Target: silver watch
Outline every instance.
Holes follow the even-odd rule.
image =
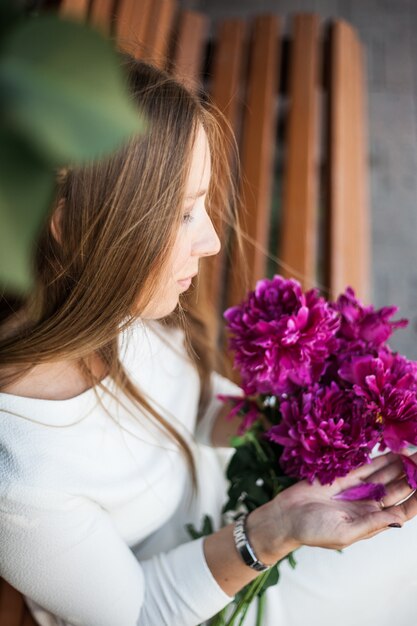
[[[246,565],[260,572],[264,571],[270,568],[272,566],[267,566],[258,559],[250,543],[246,534],[245,526],[248,513],[241,513],[237,518],[234,525],[233,534],[236,548]]]

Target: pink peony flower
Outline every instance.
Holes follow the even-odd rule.
[[[412,489],[417,489],[417,466],[415,462],[411,458],[404,455],[401,455],[402,462],[408,483]]]
[[[356,298],[354,290],[350,287],[346,288],[345,293],[340,295],[336,301],[330,305],[333,309],[339,313],[341,317],[341,322],[338,337],[342,340],[349,342],[350,346],[354,342],[359,342],[368,348],[378,348],[384,344],[392,334],[395,329],[403,327],[407,325],[408,321],[404,319],[393,322],[389,319],[398,311],[398,307],[384,307],[376,311],[373,306],[365,306]]]
[[[351,390],[341,389],[335,382],[328,387],[316,385],[310,390],[281,402],[282,422],[268,431],[265,437],[284,447],[280,460],[280,465],[287,475],[301,479],[306,478],[311,482],[316,478],[323,484],[332,482],[337,477],[344,476],[351,470],[369,461],[371,451],[378,441],[379,431],[375,424],[374,412],[368,409],[366,401]]]
[[[279,464],[288,476],[329,483],[369,460],[372,449],[378,443],[381,450],[388,448],[398,453],[408,444],[417,445],[417,364],[391,351],[386,342],[395,330],[408,324],[406,320],[390,321],[398,307],[384,307],[378,310],[359,301],[350,287],[333,303],[327,303],[315,289],[303,293],[299,282],[276,276],[271,280],[260,280],[241,305],[229,309],[224,313],[230,335],[230,346],[235,354],[234,365],[241,373],[244,398],[236,398],[231,415],[239,413],[244,416],[240,430],[241,435],[264,413],[264,408],[256,402],[256,396],[264,394],[273,398],[275,403],[274,423],[281,417],[281,422],[266,432],[266,438],[280,445]],[[368,485],[344,495],[350,498],[378,495],[379,486]],[[417,464],[404,460],[405,471],[411,485],[417,483]]]
[[[239,396],[231,396],[218,394],[217,397],[224,402],[230,402],[234,405],[233,407],[226,417],[226,419],[231,420],[240,413],[244,416],[238,428],[238,435],[243,435],[253,424],[260,416],[260,411],[256,402],[245,397]]]
[[[341,367],[340,374],[342,378],[352,383],[354,392],[367,401],[369,406],[375,413],[375,419],[381,431],[381,449],[388,448],[397,453],[408,444],[417,444],[417,381],[415,364],[407,361],[404,357],[390,353],[386,347],[381,354],[382,358],[374,358],[370,356],[355,357]]]
[[[258,282],[255,290],[249,293],[246,299],[241,305],[230,308],[224,313],[231,336],[229,345],[235,353],[235,366],[242,374],[242,384],[246,394],[264,393],[277,395],[293,391],[299,386],[305,386],[317,381],[325,369],[327,357],[336,346],[335,335],[339,325],[338,314],[329,307],[323,298],[319,296],[317,290],[311,290],[304,294],[299,283],[293,280],[286,280],[276,275],[272,280],[265,279]]]
[[[362,483],[362,484],[353,486],[333,496],[336,499],[349,501],[364,500],[362,499],[371,500],[381,500],[386,494],[386,490],[384,485],[379,483]]]

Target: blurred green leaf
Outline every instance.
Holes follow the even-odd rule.
[[[0,272],[0,286],[7,291],[22,294],[31,288],[33,247],[51,205],[56,168],[62,165],[76,165],[108,155],[146,127],[143,118],[129,97],[120,66],[120,61],[109,40],[83,24],[59,19],[52,15],[35,18],[27,18],[8,0],[0,6]]]
[[[197,539],[201,537],[208,536],[214,532],[214,528],[213,521],[211,517],[206,514],[203,519],[203,522],[201,530],[198,530],[194,525],[190,523],[185,526],[186,530],[190,535],[192,539]]]
[[[26,20],[13,30],[3,45],[3,53],[0,62],[0,102],[3,120],[9,128],[31,142],[42,157],[54,166],[74,161],[81,162],[102,156],[114,150],[132,135],[141,131],[145,125],[139,112],[128,99],[126,86],[123,81],[118,59],[110,42],[102,37],[99,33],[80,23],[61,20],[52,15]]]
[[[0,52],[6,35],[12,31],[10,30],[18,24],[19,20],[23,19],[23,12],[16,1],[17,0],[0,0]]]
[[[290,552],[287,556],[289,563],[292,569],[293,569],[296,567],[297,563],[295,559],[294,554],[293,552]]]
[[[17,293],[23,292],[29,289],[32,282],[32,264],[33,240],[39,231],[47,209],[51,201],[54,188],[54,176],[51,170],[31,153],[27,145],[3,129],[0,133],[0,218],[1,222],[0,235],[0,282],[7,291]]]

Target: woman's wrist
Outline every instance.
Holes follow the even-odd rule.
[[[287,516],[283,515],[276,505],[275,499],[273,501],[262,506],[252,511],[247,517],[245,526],[248,539],[258,559],[267,565],[272,565],[284,557],[292,551],[299,547],[299,544],[292,538],[290,528],[290,521]]]
[[[247,565],[238,550],[234,535],[234,524],[229,524],[204,539],[204,551],[207,564],[217,582],[226,594],[233,596],[241,589],[257,577],[260,573]],[[296,547],[289,536],[286,526],[277,516],[271,502],[251,512],[246,519],[245,528],[247,538],[254,552],[257,559],[267,565],[273,565],[280,559],[284,557]]]

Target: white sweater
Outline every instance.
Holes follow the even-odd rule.
[[[145,327],[139,324],[121,338],[122,359],[130,375],[153,402],[189,440],[195,453],[200,489],[197,497],[192,500],[188,470],[176,447],[123,397],[124,406],[99,392],[109,415],[97,403],[92,389],[73,399],[61,401],[36,400],[0,393],[0,575],[25,594],[39,624],[46,626],[197,626],[231,601],[214,580],[205,561],[201,540],[190,541],[184,527],[188,521],[200,527],[203,513],[212,514],[217,527],[226,489],[223,468],[225,448],[220,453],[207,446],[212,423],[220,404],[214,396],[202,422],[195,428],[199,383],[196,372],[184,355],[182,331],[165,331],[156,322]],[[264,626],[413,626],[417,623],[417,518],[400,529],[390,529],[367,541],[361,541],[340,553],[335,551],[304,547],[296,551],[297,568],[292,570],[286,561],[281,567],[280,583],[268,590]],[[215,374],[213,378],[214,392],[237,392],[235,385]],[[244,626],[255,626],[255,606],[249,612]],[[106,387],[113,389],[112,381],[105,379]],[[192,444],[193,431],[199,443]],[[133,418],[126,409],[135,410]]]
[[[196,434],[201,444],[193,443],[199,388],[198,374],[185,355],[182,330],[169,331],[156,323],[145,324],[138,322],[120,338],[122,361],[139,388],[188,440],[195,453],[200,483],[205,489],[191,502],[189,472],[176,444],[151,423],[126,397],[117,402],[99,391],[105,407],[99,406],[93,389],[71,399],[56,401],[25,398],[4,393],[0,394],[0,575],[25,594],[38,622],[48,626],[67,622],[79,626],[194,626],[204,621],[230,602],[211,574],[204,557],[202,539],[193,541],[183,528],[187,521],[201,526],[201,516],[206,512],[214,514],[217,526],[224,493],[221,462],[215,450],[205,446],[212,421],[221,403],[214,397]],[[236,392],[236,385],[214,373],[214,392]],[[104,382],[107,388],[115,390],[112,380],[108,377]]]

